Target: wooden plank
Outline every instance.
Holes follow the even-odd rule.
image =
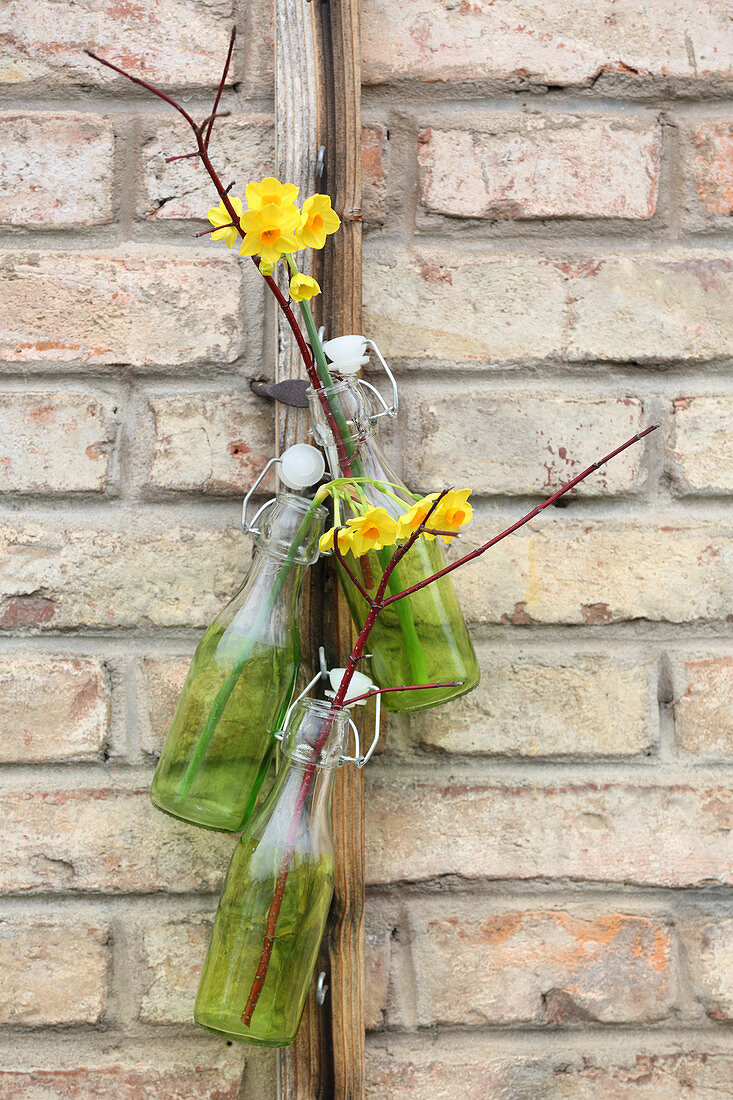
[[[317,317],[331,336],[361,331],[361,213],[360,26],[358,0],[313,0],[276,0],[276,117],[279,178],[300,185],[302,198],[318,189],[330,194],[343,226],[329,241],[316,272],[324,293],[316,302]],[[313,989],[297,1040],[280,1058],[281,1095],[286,1100],[362,1100],[364,1083],[363,974],[364,970],[363,775],[348,765],[337,774],[332,815],[336,853],[336,878],[333,909],[319,968],[327,969],[329,990],[325,1006],[317,1006]],[[311,662],[318,642],[326,641],[330,659],[344,661],[353,643],[353,631],[345,602],[338,592],[334,574],[325,563],[313,570],[302,631]],[[302,364],[287,327],[279,325],[277,380],[303,376]],[[278,442],[281,449],[305,438],[305,418],[279,406]],[[316,185],[315,168],[319,146],[325,145],[325,177]]]

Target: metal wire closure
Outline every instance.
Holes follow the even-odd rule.
[[[281,458],[277,457],[269,460],[260,473],[250,488],[243,500],[242,513],[242,528],[244,532],[259,535],[260,532],[254,525],[259,517],[267,506],[272,503],[273,498],[265,502],[257,511],[250,521],[247,518],[247,509],[251,498],[254,492],[264,478],[269,469],[274,465],[281,462]]]
[[[373,385],[362,378],[360,383],[369,389],[377,398],[382,406],[382,411],[378,412],[374,414],[375,419],[385,415],[393,418],[397,415],[399,406],[399,400],[398,389],[396,380],[387,363],[377,346],[372,340],[366,338],[365,348],[371,348],[374,352],[388,377],[392,387],[392,405],[388,406],[385,400],[379,392]]]

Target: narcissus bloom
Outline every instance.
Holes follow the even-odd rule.
[[[228,226],[228,228],[218,228],[210,235],[212,240],[224,240],[228,248],[232,248],[239,235],[237,228],[231,225],[232,219],[222,200],[217,208],[210,208],[208,212],[208,219],[212,225],[221,227]],[[230,202],[238,217],[242,215],[243,204],[241,199],[231,196]]]
[[[343,554],[348,553],[351,548],[352,538],[352,532],[345,528],[340,528],[338,538],[338,549]],[[333,528],[328,531],[320,538],[319,543],[320,551],[325,552],[330,551],[334,549],[334,537],[336,528]]]
[[[245,234],[240,250],[242,255],[251,256],[259,254],[264,263],[276,263],[282,254],[296,251],[298,247],[294,231],[298,223],[298,210],[294,207],[284,208],[272,203],[258,209],[246,211],[241,217],[240,222]]]
[[[471,505],[466,500],[471,493],[471,489],[457,490],[450,490],[443,496],[430,518],[429,525],[440,530],[458,531],[460,527],[471,521],[473,513]],[[443,535],[443,541],[447,543],[452,542],[452,535]]]
[[[350,518],[347,522],[347,527],[351,535],[351,552],[359,558],[371,550],[379,550],[386,546],[395,544],[397,537],[397,521],[389,515],[385,509],[379,507],[370,509],[363,515]]]
[[[337,231],[340,225],[340,220],[337,214],[332,210],[330,198],[326,195],[317,194],[306,199],[303,203],[301,221],[297,233],[300,248],[310,247],[319,249],[325,245],[326,236]]]
[[[310,276],[300,273],[296,273],[292,278],[290,283],[289,290],[290,297],[297,302],[309,299],[320,293],[321,288],[316,280]]]
[[[416,502],[409,510],[398,518],[398,538],[409,538],[425,519],[438,494],[433,493]],[[425,538],[429,540],[434,540],[436,536],[426,533]],[[434,514],[430,517],[430,525],[433,526]]]
[[[274,177],[267,177],[260,182],[249,183],[246,187],[246,197],[249,210],[256,210],[268,205],[275,205],[283,208],[292,207],[298,194],[299,188],[293,184],[283,184]]]

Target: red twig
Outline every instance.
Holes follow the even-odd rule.
[[[199,157],[199,152],[198,150],[184,154],[180,154],[164,158],[166,164],[181,160],[190,158]]]
[[[466,681],[451,681],[449,682],[438,682],[425,684],[392,686],[368,691],[362,694],[348,699],[348,705],[380,695],[386,693],[420,690],[425,690],[437,688],[462,686]]]
[[[219,103],[223,92],[230,64],[236,37],[236,26],[233,26],[227,55],[220,83],[216,95],[212,112],[208,120],[202,124],[202,130],[208,121],[208,127],[206,135],[204,139],[204,144],[208,148],[210,138]]]
[[[213,226],[208,229],[199,232],[194,235],[195,238],[199,238],[213,233],[220,229],[224,229],[232,227],[236,228],[233,223],[229,222],[219,226]]]
[[[478,548],[422,581],[401,592],[395,594],[384,600],[384,607],[423,588],[468,562],[480,556],[487,550],[523,526],[605,463],[658,428],[660,425],[652,425],[634,436],[605,456],[587,468],[523,517]]]

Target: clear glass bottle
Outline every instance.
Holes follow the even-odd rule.
[[[473,689],[479,681],[480,670],[450,576],[445,577],[383,610],[378,617],[366,646],[371,655],[371,675],[379,687],[435,682],[462,681],[462,686],[384,694],[382,705],[390,711],[413,712],[444,703]],[[366,387],[355,377],[349,376],[327,388],[307,391],[315,440],[324,448],[332,478],[347,476],[366,477],[401,487],[392,490],[398,497],[404,494],[405,508],[401,508],[394,500],[369,484],[363,487],[370,502],[396,517],[415,502],[389,465],[376,439],[377,415]],[[405,556],[389,580],[388,593],[394,594],[415,584],[445,567],[440,541],[420,538]],[[389,547],[357,559],[349,554],[346,560],[368,593],[374,594],[393,551]],[[341,584],[358,630],[363,627],[369,607],[343,570],[337,566]],[[323,407],[325,395],[333,409],[344,447],[338,448]]]
[[[207,630],[197,648],[152,782],[151,797],[156,807],[177,818],[209,829],[238,832],[272,783],[274,736],[291,700],[300,665],[299,602],[305,570],[318,558],[318,544],[327,512],[303,495],[282,490],[263,513],[251,567],[240,589]]]
[[[223,889],[195,1003],[194,1017],[200,1025],[228,1038],[271,1047],[288,1046],[296,1037],[332,899],[334,878],[330,804],[334,776],[346,744],[348,713],[327,703],[305,698],[294,705],[284,732],[281,769],[269,797],[247,825],[232,858]]]

